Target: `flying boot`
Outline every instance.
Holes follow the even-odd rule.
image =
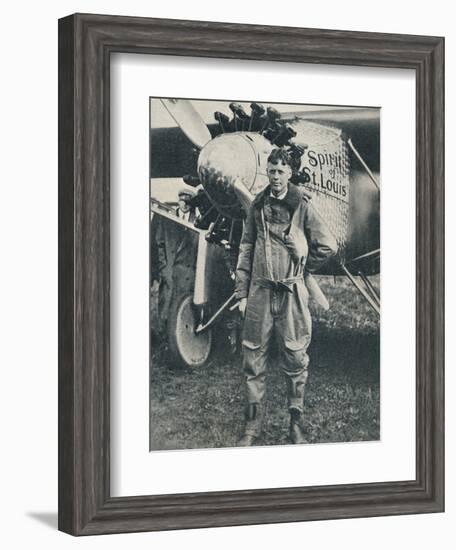
[[[303,414],[299,409],[291,408],[290,411],[290,417],[289,438],[293,444],[301,444],[308,443],[304,435],[305,432],[303,424]]]
[[[252,403],[247,405],[245,412],[245,423],[244,432],[237,445],[240,446],[252,446],[254,442],[260,434],[261,424],[260,407],[258,403]]]

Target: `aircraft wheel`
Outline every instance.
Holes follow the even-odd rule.
[[[170,350],[177,361],[187,367],[192,368],[197,368],[202,366],[208,359],[211,351],[212,343],[212,331],[210,329],[200,334],[195,334],[195,330],[197,323],[195,316],[195,309],[193,305],[193,294],[188,294],[182,296],[175,300],[170,309],[167,323],[168,331],[168,339]]]

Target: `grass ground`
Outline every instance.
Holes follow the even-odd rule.
[[[313,338],[309,349],[310,361],[304,412],[306,436],[309,443],[341,442],[378,440],[380,436],[380,346],[379,321],[376,315],[358,294],[345,277],[320,277],[318,282],[333,306],[327,313],[313,309]],[[166,344],[155,340],[152,344],[151,367],[151,409],[150,435],[151,450],[226,447],[234,446],[242,431],[244,403],[244,383],[240,354],[230,355],[223,345],[202,368],[192,371],[176,366],[171,359]],[[258,445],[287,444],[289,415],[287,410],[285,382],[278,365],[271,364],[267,376],[267,390],[264,403],[265,413],[262,436],[257,440]],[[373,277],[374,286],[379,287],[379,277]]]

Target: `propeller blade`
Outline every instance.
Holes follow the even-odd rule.
[[[200,115],[188,100],[176,99],[161,99],[162,103],[171,116],[189,139],[197,148],[202,149],[206,143],[210,141],[212,137],[206,125]]]

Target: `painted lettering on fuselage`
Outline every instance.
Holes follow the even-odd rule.
[[[320,150],[320,151],[310,148],[304,153],[301,164],[303,172],[308,176],[309,180],[307,186],[313,190],[321,192],[348,203],[349,197],[349,181],[346,164],[341,153],[337,151]]]

